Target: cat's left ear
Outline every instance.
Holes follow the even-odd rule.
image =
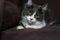
[[[48,3],[43,5],[42,6],[42,10],[45,11],[48,9]]]

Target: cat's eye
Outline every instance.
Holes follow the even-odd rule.
[[[31,13],[28,14],[31,15]]]
[[[34,12],[30,10],[30,13],[32,13]]]
[[[42,9],[38,9],[38,13],[43,14]]]

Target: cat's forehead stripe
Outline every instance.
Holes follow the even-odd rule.
[[[36,15],[36,10],[33,14],[33,16]]]

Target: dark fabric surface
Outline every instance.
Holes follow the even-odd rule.
[[[4,8],[3,10],[4,6],[4,0],[0,0],[0,29],[2,25],[3,16],[3,12]]]
[[[2,32],[3,36],[2,34],[2,40],[60,40],[60,24],[56,24],[54,25],[45,27],[45,28],[35,30],[33,29],[23,29],[17,30],[16,27],[11,29],[9,29],[5,31]]]
[[[5,0],[4,2],[4,6],[3,19],[3,24],[2,25],[3,29],[9,28],[17,24],[19,16],[19,14],[18,3],[16,2],[15,4],[14,2],[9,0],[10,1]]]
[[[4,4],[4,0],[0,0],[0,40],[1,40],[1,34],[2,26],[3,16]]]
[[[50,0],[48,1],[49,3],[50,8],[52,8],[55,14],[56,20],[57,18],[60,22],[60,7],[59,3],[60,5],[60,0]]]
[[[0,18],[0,26],[2,24],[4,26],[2,28],[4,29],[9,28],[11,29],[9,29],[2,31],[2,40],[60,40],[60,22],[59,24],[57,23],[51,26],[46,26],[45,28],[36,30],[30,29],[17,30],[16,28],[17,27],[13,25],[15,25],[19,22],[18,21],[20,13],[19,12],[21,7],[20,6],[24,4],[18,4],[21,3],[25,3],[23,1],[19,0],[1,0],[0,3],[1,7],[0,5],[0,15],[1,13]],[[60,2],[59,0],[32,0],[36,3],[39,4],[43,4],[48,2],[49,3],[49,7],[54,11],[56,19],[59,20],[58,23],[60,20],[60,10],[59,12],[60,8],[60,4],[59,6]],[[2,13],[3,15],[3,20],[2,17]],[[1,12],[5,11],[4,12],[4,13]],[[4,7],[3,5],[4,2]],[[9,27],[14,27],[12,28]],[[2,22],[2,21],[3,21],[4,22]]]

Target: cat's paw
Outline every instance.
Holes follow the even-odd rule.
[[[24,27],[22,26],[17,26],[17,29],[24,29]]]

